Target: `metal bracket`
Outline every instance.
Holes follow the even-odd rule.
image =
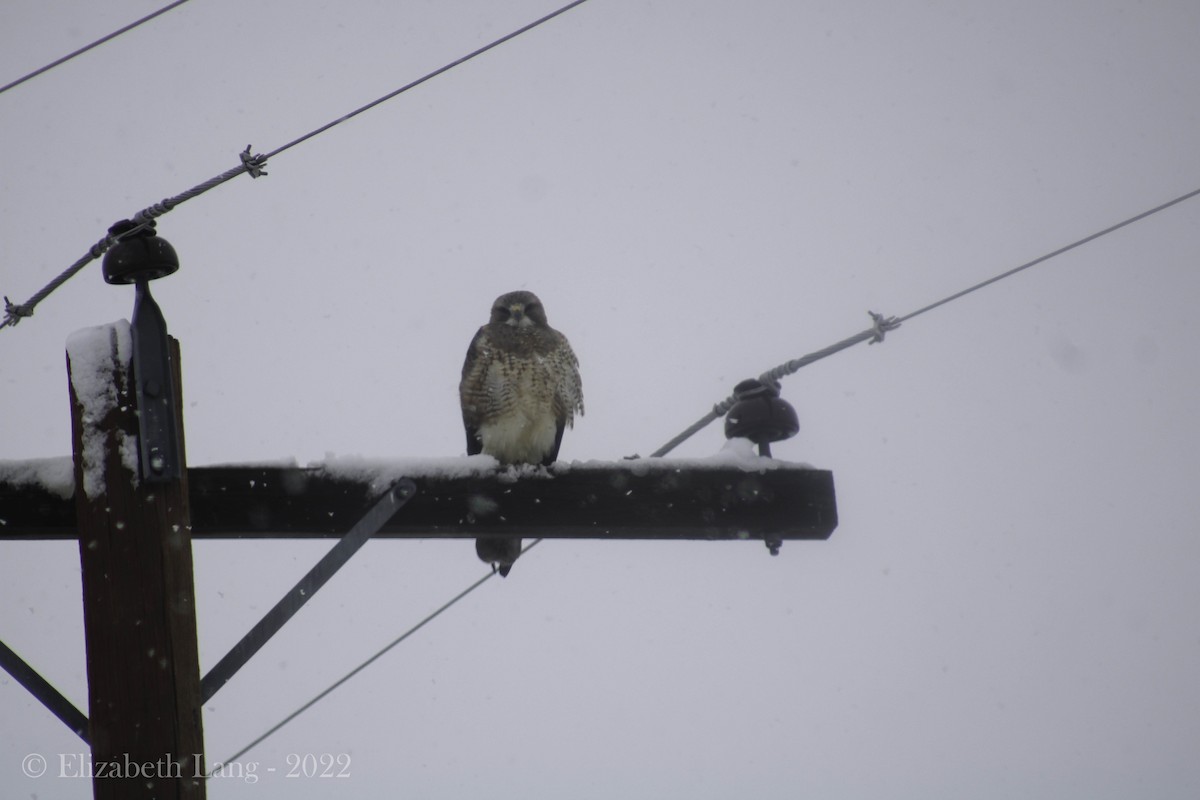
[[[176,407],[177,394],[171,365],[166,323],[161,310],[151,295],[147,280],[141,279],[136,281],[136,298],[131,325],[133,350],[133,371],[136,384],[136,396],[139,415],[139,446],[141,479],[150,482],[166,482],[179,480],[182,476]]]

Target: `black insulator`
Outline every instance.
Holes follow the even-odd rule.
[[[124,220],[113,225],[109,230],[110,235],[123,236],[105,255],[102,267],[105,281],[110,284],[127,284],[158,279],[174,273],[179,267],[179,261],[174,249],[167,241],[157,236],[152,223],[133,233],[126,233],[137,227],[138,223],[128,220]]]
[[[787,401],[781,398],[778,387],[766,384],[756,379],[749,379],[737,384],[734,389],[735,403],[726,415],[725,434],[727,438],[743,437],[761,446],[790,438],[798,433],[800,427],[796,411]]]

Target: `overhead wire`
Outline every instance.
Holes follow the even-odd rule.
[[[154,224],[154,220],[187,200],[197,196],[245,172],[257,177],[268,174],[262,169],[266,161],[260,156],[251,156],[249,145],[240,155],[242,164],[208,180],[180,194],[163,200],[136,213],[131,219],[134,225],[121,227],[116,233],[117,226],[111,228],[106,236],[93,245],[86,254],[61,273],[24,303],[16,304],[4,295],[5,319],[0,322],[0,329],[18,324],[22,318],[32,316],[36,306],[60,286],[123,239],[133,236]]]
[[[497,573],[493,570],[477,580],[382,648],[258,737],[219,764],[231,764],[289,723],[384,655],[489,580]],[[521,550],[523,555],[544,540],[538,537]],[[219,765],[208,772],[206,777],[210,778],[221,769]]]
[[[1198,188],[1085,237],[1000,274],[948,296],[900,317],[898,322],[904,322],[1031,267],[1035,266],[1160,212],[1194,197],[1200,194],[1200,188]]]
[[[129,31],[189,1],[187,0],[177,0],[143,17],[52,62],[0,87],[1,94],[32,79]]]
[[[823,349],[777,366],[763,373],[758,380],[776,386],[782,377],[793,374],[801,368],[864,341],[872,344],[882,342],[886,333],[897,328],[904,322],[1079,247],[1197,196],[1200,192],[1198,188],[1057,249],[927,305],[900,317],[885,317],[870,311],[874,325],[870,328]],[[714,405],[711,410],[682,432],[652,453],[650,457],[661,457],[726,413],[737,400],[731,395]]]
[[[588,0],[575,0],[522,27],[511,32],[411,82],[285,144],[266,154],[264,158],[269,159],[374,107],[416,87],[521,35],[561,15],[582,4]]]
[[[248,173],[254,178],[266,175],[264,168],[269,159],[416,87],[431,79],[467,62],[583,4],[588,0],[573,1],[417,79],[307,133],[265,154],[251,155],[249,146],[240,154],[241,164],[180,194],[141,210],[130,218],[136,224],[117,234],[111,232],[91,247],[89,251],[24,303],[14,303],[5,295],[4,319],[0,323],[0,329],[16,326],[23,318],[32,316],[36,306],[56,289],[121,240],[135,235],[153,224],[154,219],[166,213],[185,201],[195,197],[244,173]]]

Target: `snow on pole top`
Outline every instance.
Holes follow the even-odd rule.
[[[120,400],[112,369],[114,354],[118,365],[127,372],[132,358],[132,336],[129,322],[123,319],[113,323],[82,329],[71,334],[67,340],[67,353],[70,361],[71,385],[80,409],[80,417],[84,424],[81,451],[84,491],[89,500],[101,496],[106,492],[104,469],[106,443],[104,434],[95,427],[95,423],[117,408]],[[118,447],[123,463],[136,483],[138,461],[136,437],[118,431]]]
[[[123,319],[114,323],[82,329],[69,335],[67,341],[67,353],[71,363],[71,383],[77,398],[85,410],[103,413],[116,407],[117,396],[110,369],[114,350],[119,364],[129,367],[132,356],[132,341],[130,323]]]

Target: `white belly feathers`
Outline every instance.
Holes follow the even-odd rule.
[[[553,389],[546,373],[542,369],[521,371],[508,370],[495,363],[489,371],[486,382],[491,411],[490,418],[480,425],[479,430],[483,453],[493,456],[503,463],[540,463],[553,449],[557,426],[553,405]]]

